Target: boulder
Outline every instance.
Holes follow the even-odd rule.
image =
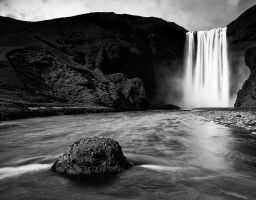
[[[52,167],[52,170],[57,173],[72,176],[86,176],[93,175],[114,174],[118,173],[125,169],[131,167],[126,158],[123,154],[121,147],[118,142],[114,140],[109,138],[100,137],[93,137],[91,138],[84,138],[80,139],[73,144],[70,148],[68,152],[60,156],[56,161]]]

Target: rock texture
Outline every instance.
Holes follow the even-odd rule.
[[[113,13],[92,13],[78,16],[38,22],[24,22],[0,16],[0,99],[1,107],[15,110],[20,108],[11,102],[20,102],[26,111],[28,104],[54,104],[76,106],[102,106],[109,107],[119,110],[137,110],[144,109],[147,105],[166,103],[167,97],[173,96],[173,102],[180,98],[180,93],[177,89],[176,80],[171,78],[182,74],[182,61],[186,30],[173,23],[156,18],[148,18],[126,15],[117,15]],[[8,114],[1,111],[2,116]]]
[[[237,94],[237,88],[241,88],[245,81],[247,79],[251,72],[245,62],[245,53],[251,48],[256,47],[256,6],[252,7],[245,12],[239,17],[227,26],[227,32],[229,48],[230,59],[230,66],[232,70],[231,78],[232,84],[232,94]],[[240,91],[238,95],[238,99],[235,104],[235,108],[236,107],[242,106],[240,102],[242,97]],[[245,107],[251,107],[251,103],[244,103],[248,100],[243,100],[243,105]],[[244,84],[248,85],[248,81]],[[245,85],[243,88],[248,88]],[[250,101],[252,100],[247,99]]]
[[[227,28],[228,32],[229,41],[231,42],[231,45],[235,44],[240,46],[242,48],[249,48],[250,46],[254,46],[255,42],[256,34],[255,30],[256,28],[256,14],[255,9],[256,11],[256,5],[246,11],[240,16],[235,20],[229,24]]]
[[[145,100],[145,92],[143,82],[139,78],[129,79],[126,78],[122,75],[118,75],[122,77],[116,80],[112,77],[119,76],[115,73],[108,77],[99,72],[93,73],[86,69],[81,69],[70,66],[68,63],[47,51],[43,49],[19,49],[7,54],[8,59],[18,74],[22,83],[22,88],[31,94],[35,94],[37,97],[41,97],[44,102],[50,101],[51,99],[63,102],[70,102],[76,104],[97,104],[118,109],[137,109],[142,108]]]
[[[125,169],[129,168],[131,165],[127,161],[125,156],[123,155],[121,147],[118,142],[112,139],[106,138],[102,138],[95,137],[91,138],[84,138],[77,141],[71,146],[68,152],[60,156],[57,160],[52,167],[52,171],[62,174],[72,176],[86,176],[90,175],[113,174],[118,173]]]
[[[241,128],[249,131],[253,131],[251,133],[255,135],[256,134],[255,129],[256,131],[256,114],[255,110],[249,109],[238,109],[234,108],[236,109],[218,109],[212,110],[214,109],[204,110],[199,110],[195,112],[194,113],[198,114],[204,117],[209,121],[213,121],[217,123],[228,127]]]
[[[252,108],[256,108],[256,47],[254,48],[252,48],[246,51],[245,58],[246,64],[249,66],[251,74],[250,75],[243,85],[242,89],[238,92],[237,98],[235,103],[235,107]]]

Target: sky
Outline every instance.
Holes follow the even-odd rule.
[[[189,30],[207,30],[219,27],[224,27],[229,23],[235,19],[247,9],[256,4],[256,0],[0,0],[0,15],[27,21],[38,21],[55,18],[71,16],[92,12],[113,12],[122,14],[124,13],[149,17],[152,16],[162,18],[168,21],[172,21]]]

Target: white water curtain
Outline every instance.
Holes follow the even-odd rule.
[[[187,108],[204,107],[226,107],[230,106],[229,81],[229,67],[228,60],[227,47],[226,28],[219,28],[208,31],[188,32],[186,36],[185,65],[184,88],[184,95],[183,106]]]

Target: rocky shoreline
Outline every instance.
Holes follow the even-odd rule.
[[[95,105],[89,105],[71,104],[49,103],[34,103],[21,101],[17,100],[3,99],[0,98],[0,122],[3,121],[21,119],[33,117],[44,117],[48,116],[67,115],[95,113],[118,112],[133,111],[158,110],[180,110],[180,107],[171,104],[165,105],[158,105],[146,108],[137,109],[129,110],[122,110],[114,108]]]
[[[215,110],[209,109],[198,109],[193,110],[193,111],[201,116],[205,117],[207,121],[213,121],[217,123],[228,127],[241,128],[250,131],[252,131],[252,134],[256,134],[256,109],[240,109],[231,108],[227,109],[213,109]]]
[[[0,108],[0,121],[13,120],[17,119],[21,119],[33,117],[44,117],[48,116],[65,115],[79,114],[92,113],[97,113],[112,112],[116,111],[115,109],[106,107],[96,106],[83,106],[61,105],[47,105],[41,104],[43,105],[38,104],[38,105],[29,106],[29,105],[23,106],[25,105],[13,105],[9,106],[1,105]]]

